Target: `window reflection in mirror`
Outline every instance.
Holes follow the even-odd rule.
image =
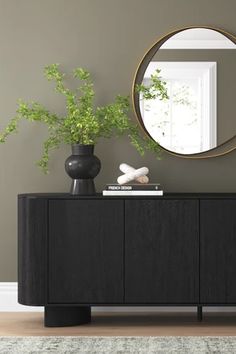
[[[140,108],[145,126],[150,135],[163,146],[169,150],[184,154],[191,154],[209,150],[215,147],[217,138],[216,129],[216,62],[151,62],[146,70],[143,82],[145,86],[151,86],[151,74],[158,70],[160,79],[166,83],[166,86],[168,98],[163,99],[159,97],[150,100],[146,99],[141,95],[140,104]]]
[[[236,45],[224,35],[212,29],[201,28],[185,29],[171,37],[161,46],[147,66],[141,83],[144,87],[149,88],[151,95],[145,95],[143,91],[139,91],[139,106],[143,124],[150,135],[163,147],[173,152],[183,154],[190,154],[199,153],[213,149],[236,134],[236,119],[226,121],[226,117],[234,113],[234,108],[236,81],[235,67],[236,59]],[[158,78],[160,86],[156,83],[155,88],[152,84],[152,74]],[[166,90],[166,97],[163,96],[163,89]]]

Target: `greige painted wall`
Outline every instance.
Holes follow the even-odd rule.
[[[63,111],[63,104],[61,98],[52,92],[52,86],[43,78],[42,71],[45,64],[59,62],[67,72],[76,66],[85,66],[94,74],[99,104],[109,102],[117,93],[126,94],[130,93],[132,80],[137,64],[148,47],[160,36],[178,27],[189,25],[207,25],[218,26],[236,34],[236,24],[235,20],[236,6],[235,0],[200,0],[196,1],[182,0],[22,0],[0,0],[0,129],[4,126],[15,111],[16,101],[19,97],[29,100],[34,99],[59,112]],[[50,175],[44,177],[33,163],[40,157],[42,139],[47,136],[44,127],[22,123],[18,135],[10,138],[6,144],[0,146],[0,281],[16,281],[16,197],[18,193],[31,192],[68,191],[70,182],[64,172],[63,162],[69,153],[69,147],[64,147],[53,154]],[[104,183],[114,181],[118,173],[119,162],[125,161],[136,166],[146,165],[150,168],[152,180],[162,182],[166,192],[187,192],[236,192],[236,152],[224,157],[197,161],[181,159],[164,154],[162,161],[157,161],[153,155],[149,154],[142,159],[125,138],[100,143],[95,150],[102,161],[102,170],[96,181],[98,190],[102,188]]]

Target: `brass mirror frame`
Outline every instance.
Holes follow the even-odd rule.
[[[189,26],[180,28],[170,32],[165,35],[157,40],[146,52],[139,63],[134,76],[132,87],[132,102],[134,111],[139,124],[146,135],[158,144],[161,148],[163,150],[172,155],[184,158],[195,159],[201,159],[220,156],[224,155],[236,149],[236,135],[216,147],[206,151],[205,152],[190,154],[189,155],[185,154],[176,153],[167,149],[163,147],[154,140],[149,133],[144,125],[142,117],[140,110],[139,101],[139,93],[137,93],[135,89],[136,85],[142,83],[144,74],[146,70],[148,65],[161,46],[170,38],[174,35],[186,30],[191,29],[195,29],[200,28],[213,30],[225,36],[236,45],[236,36],[222,29],[216,27],[206,26]],[[217,152],[216,150],[221,150]]]

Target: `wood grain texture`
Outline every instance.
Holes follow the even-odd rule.
[[[152,303],[176,303],[198,303],[199,299],[199,241],[198,237],[199,221],[198,211],[199,207],[198,201],[194,200],[151,200],[147,201],[141,200],[125,201],[125,216],[126,220],[125,233],[125,299],[126,303],[141,303],[145,304]]]
[[[47,199],[29,198],[23,198],[19,197],[18,200],[18,299],[19,303],[26,305],[44,305],[46,301],[46,284],[47,270],[46,266],[47,244]]]
[[[100,195],[91,197],[74,197],[67,194],[32,194],[18,196],[18,262],[19,302],[26,305],[47,305],[48,301],[53,305],[64,304],[108,304],[135,304],[139,305],[166,304],[206,304],[219,305],[236,304],[236,259],[235,255],[236,243],[236,194],[175,194],[171,193],[162,197],[107,198]],[[199,223],[200,227],[200,241],[199,238]],[[50,203],[50,212],[47,211]],[[49,236],[47,233],[49,223]],[[201,212],[199,216],[199,204]]]
[[[200,279],[201,279],[201,303],[222,304],[236,304],[236,200],[201,200],[200,203],[201,209],[200,216],[201,220],[200,239],[201,269]]]
[[[154,312],[150,309],[143,313],[136,313],[132,312],[126,313],[100,313],[92,314],[92,322],[81,326],[55,328],[43,327],[43,313],[0,313],[0,336],[149,336],[236,336],[236,313],[205,313],[201,324],[196,319],[196,310],[189,313],[183,312],[168,313],[158,312]]]
[[[99,200],[51,200],[49,203],[49,303],[123,303],[123,232],[124,228],[123,201]]]
[[[51,199],[74,200],[95,200],[93,199],[100,200],[100,199],[107,200],[156,200],[175,199],[179,200],[180,199],[216,199],[214,198],[221,199],[229,199],[236,198],[236,193],[166,193],[162,196],[126,196],[122,197],[112,196],[104,196],[100,193],[98,193],[94,196],[95,195],[89,196],[79,196],[73,195],[66,193],[29,193],[27,194],[21,194],[18,196],[28,198],[30,197],[46,199]]]

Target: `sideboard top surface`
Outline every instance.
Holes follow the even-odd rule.
[[[87,196],[80,196],[76,195],[76,196],[66,193],[27,193],[25,194],[19,194],[17,198],[28,198],[59,199],[81,200],[86,199],[98,200],[101,199],[105,200],[108,199],[116,199],[120,200],[133,199],[159,199],[157,200],[166,199],[222,199],[236,199],[236,193],[166,193],[162,196],[103,196],[100,192],[95,195]]]

